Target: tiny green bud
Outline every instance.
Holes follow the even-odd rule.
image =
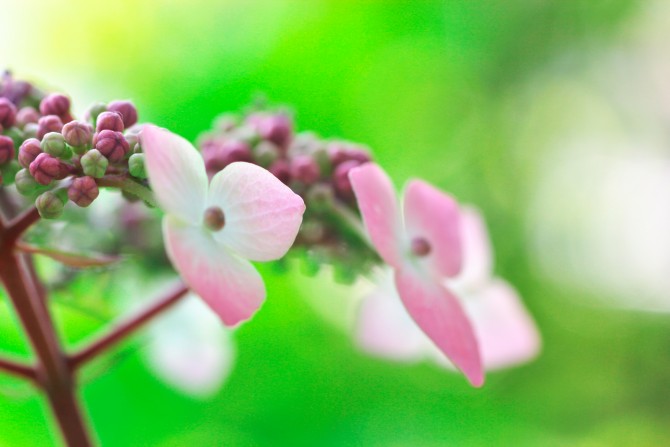
[[[17,191],[21,194],[25,196],[31,196],[42,189],[44,187],[37,182],[36,182],[30,173],[28,169],[21,169],[16,173],[15,180],[15,184]]]
[[[4,135],[12,139],[14,143],[15,147],[19,147],[25,139],[24,133],[17,127],[12,127],[10,128],[5,130]]]
[[[109,163],[107,159],[96,149],[92,149],[84,154],[81,158],[80,162],[85,175],[96,178],[100,178],[104,176]]]
[[[95,127],[97,120],[98,116],[103,112],[107,111],[107,105],[103,103],[99,102],[91,105],[88,110],[86,114],[90,119],[93,123],[94,127]]]
[[[143,179],[147,178],[146,170],[145,169],[145,165],[144,154],[134,154],[130,156],[128,161],[129,173],[136,178]]]
[[[41,217],[48,219],[53,219],[57,218],[62,214],[64,207],[64,202],[57,194],[52,191],[46,191],[39,196],[36,200],[35,205]]]
[[[41,150],[55,157],[63,159],[71,158],[72,154],[71,149],[68,148],[65,142],[65,140],[62,134],[57,132],[48,132],[43,138],[41,142]]]
[[[37,123],[28,123],[24,126],[23,131],[25,140],[26,139],[32,138],[36,138],[38,132],[39,126]]]
[[[260,141],[253,149],[253,153],[256,163],[262,167],[267,168],[275,162],[279,156],[280,150],[275,144],[268,141]]]

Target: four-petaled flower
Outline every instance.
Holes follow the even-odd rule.
[[[262,278],[249,261],[270,261],[282,257],[291,246],[297,234],[305,207],[303,200],[269,172],[253,164],[241,162],[232,163],[213,177],[209,183],[203,159],[195,148],[185,139],[166,130],[149,125],[144,127],[141,136],[148,177],[158,203],[166,214],[163,220],[163,234],[168,256],[188,286],[207,303],[226,325],[232,326],[251,317],[264,301],[266,292]]]
[[[455,277],[461,270],[463,256],[460,223],[460,213],[457,203],[449,196],[424,182],[417,180],[410,181],[405,188],[402,215],[397,205],[393,185],[384,171],[374,163],[367,163],[350,171],[350,179],[364,223],[372,243],[381,257],[394,271],[394,282],[399,295],[409,314],[421,329],[474,386],[483,385],[484,375],[477,340],[470,322],[455,295],[445,285],[445,279]]]
[[[462,212],[461,223],[464,259],[461,273],[447,283],[461,300],[472,322],[479,343],[484,369],[489,370],[507,367],[530,360],[536,355],[540,347],[540,338],[536,327],[514,288],[503,279],[494,277],[492,273],[492,250],[485,224],[480,214],[472,208],[464,208]],[[356,333],[359,345],[367,351],[385,357],[397,360],[415,360],[430,358],[449,366],[434,345],[415,324],[404,309],[397,294],[392,286],[390,275],[384,274],[377,289],[361,302],[357,324]]]

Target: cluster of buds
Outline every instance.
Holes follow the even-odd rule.
[[[342,222],[342,214],[358,212],[348,173],[351,169],[371,160],[369,152],[365,147],[351,142],[323,139],[311,132],[295,133],[292,117],[287,112],[254,111],[242,117],[227,115],[218,118],[212,129],[200,137],[198,143],[210,177],[231,163],[239,161],[251,162],[267,169],[303,198],[307,207],[300,232],[293,248],[306,253],[308,272],[315,272],[322,263],[334,264],[340,281],[353,280],[361,270],[377,262],[376,254],[367,249],[366,244],[355,243],[353,239],[360,237]]]
[[[137,124],[138,116],[135,106],[130,101],[114,101],[107,104],[95,104],[89,108],[82,119],[76,121],[71,110],[71,101],[66,95],[58,93],[43,95],[26,82],[15,80],[7,74],[0,85],[0,169],[3,185],[14,183],[19,193],[34,200],[41,215],[46,218],[55,218],[60,216],[66,203],[70,201],[80,207],[88,207],[99,195],[99,186],[105,186],[104,178],[111,176],[118,180],[129,179],[141,184],[146,183],[146,176],[139,138],[141,127]]]

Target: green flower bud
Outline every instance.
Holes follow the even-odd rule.
[[[96,178],[100,178],[104,176],[109,163],[107,159],[96,149],[92,149],[84,154],[81,158],[80,161],[84,174]]]
[[[4,135],[12,139],[14,143],[15,147],[19,147],[23,142],[25,138],[24,133],[17,127],[12,127],[10,128],[5,130]]]
[[[87,111],[86,115],[93,123],[93,127],[95,128],[97,121],[98,116],[103,112],[107,111],[107,105],[103,103],[98,102],[91,105]]]
[[[47,219],[54,219],[59,217],[63,211],[65,202],[55,193],[52,191],[46,191],[39,196],[36,200],[35,205],[41,217]]]
[[[275,144],[268,141],[260,141],[253,149],[253,155],[256,163],[262,167],[267,168],[275,162],[279,156],[280,150]]]
[[[48,132],[43,138],[41,142],[41,150],[55,157],[63,159],[68,159],[72,157],[72,150],[68,147],[62,134],[57,132]]]
[[[37,182],[35,180],[30,173],[28,169],[21,169],[16,173],[15,180],[15,184],[17,191],[21,194],[25,196],[32,196],[36,193],[45,188]]]
[[[129,173],[136,178],[143,179],[147,178],[145,167],[145,163],[144,154],[134,154],[130,156],[128,161]]]

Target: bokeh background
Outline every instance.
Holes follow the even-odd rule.
[[[670,162],[670,7],[666,1],[635,2],[626,0],[392,1],[298,0],[114,1],[0,0],[0,64],[46,87],[69,93],[80,112],[92,101],[130,98],[139,106],[141,116],[194,140],[220,112],[241,110],[259,95],[294,109],[299,129],[366,143],[398,185],[417,175],[479,207],[487,218],[496,251],[496,272],[517,286],[543,335],[543,351],[535,362],[489,375],[485,388],[472,390],[463,378],[432,364],[401,365],[363,355],[348,335],[322,318],[310,301],[336,300],[348,290],[334,287],[327,275],[315,282],[303,280],[298,267],[280,272],[271,266],[262,267],[270,297],[258,315],[233,334],[236,358],[229,377],[216,393],[194,399],[166,384],[148,366],[144,353],[158,333],[147,330],[84,371],[82,392],[92,426],[104,446],[540,446],[670,446]],[[63,336],[74,344],[118,314],[116,303],[155,280],[149,272],[134,276],[122,271],[85,275],[53,298]],[[3,375],[0,379],[0,447],[59,445],[41,398],[31,388]],[[5,299],[0,300],[0,349],[19,357],[30,356]]]

